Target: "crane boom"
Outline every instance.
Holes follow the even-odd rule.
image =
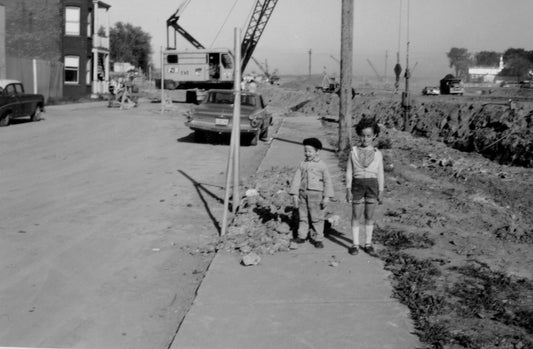
[[[380,82],[383,80],[382,76],[379,74],[377,70],[369,59],[367,59],[368,64],[370,65],[376,76]]]
[[[278,1],[279,0],[257,0],[245,33],[243,39],[241,46],[242,60],[241,67],[241,71],[243,73],[251,57],[263,32]]]
[[[190,43],[197,49],[205,49],[205,47],[197,40],[182,27],[178,23],[180,16],[180,12],[182,12],[191,0],[187,0],[181,4],[178,8],[174,14],[167,19],[167,48],[170,48],[169,39],[169,34],[168,30],[171,26],[175,30],[174,35],[174,44],[173,48],[176,48],[176,39],[175,32],[178,32],[180,34]]]

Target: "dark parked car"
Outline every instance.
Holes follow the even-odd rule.
[[[218,134],[231,133],[233,112],[234,94],[233,90],[209,90],[201,104],[194,108],[188,113],[185,125],[195,131],[195,136],[199,139],[203,139],[206,133],[214,133]],[[272,116],[267,111],[262,96],[258,93],[244,92],[241,94],[240,125],[240,131],[242,135],[248,138],[250,145],[256,145],[259,139],[264,140],[268,138],[268,133],[269,127],[272,123]]]
[[[0,80],[0,126],[5,126],[9,125],[10,121],[16,118],[25,117],[30,117],[32,121],[39,121],[41,118],[41,113],[44,112],[44,97],[39,94],[26,94],[24,91],[24,87],[20,81],[12,80]]]

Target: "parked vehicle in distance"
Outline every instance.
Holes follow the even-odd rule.
[[[37,121],[41,120],[41,113],[44,112],[44,96],[40,94],[25,94],[23,85],[20,81],[12,80],[0,80],[0,126],[5,126],[9,125],[10,121],[16,118],[26,117],[30,117],[32,121]]]
[[[423,89],[422,94],[425,95],[440,95],[440,89],[437,87],[431,86],[427,86]]]
[[[193,108],[187,115],[186,126],[195,131],[195,136],[198,140],[202,140],[206,134],[210,133],[221,134],[226,134],[231,133],[232,127],[234,92],[233,90],[223,90],[217,89],[207,91],[204,99],[201,104]],[[268,133],[269,127],[272,123],[272,115],[267,112],[262,96],[258,93],[246,92],[242,92],[241,96],[240,123],[240,131],[243,136],[247,137],[250,145],[256,145],[259,139],[264,140],[268,138]]]

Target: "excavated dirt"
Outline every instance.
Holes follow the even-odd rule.
[[[533,180],[531,174],[532,159],[531,132],[532,102],[524,99],[511,108],[505,99],[473,97],[420,98],[415,103],[405,133],[398,96],[369,92],[355,97],[354,124],[363,115],[375,116],[384,126],[378,143],[384,154],[386,173],[386,200],[376,231],[377,257],[382,258],[393,275],[394,295],[409,307],[421,340],[431,348],[533,348]],[[293,169],[279,168],[256,176],[244,189],[256,188],[258,193],[250,192],[228,235],[218,243],[207,246],[206,251],[224,249],[238,253],[275,253],[289,250],[288,241],[296,227],[296,216],[286,191]],[[296,109],[311,116],[322,116],[324,120],[324,134],[336,146],[338,96],[297,90],[296,82],[291,90],[270,87],[265,95],[270,104],[287,110]],[[336,214],[346,219],[350,216],[349,207],[342,206]],[[347,154],[339,154],[339,166],[344,167]]]
[[[454,97],[444,96],[416,98],[413,102],[407,123],[404,122],[399,96],[381,96],[370,94],[355,96],[353,110],[354,117],[365,115],[374,117],[386,126],[408,131],[415,135],[441,141],[450,146],[463,151],[479,153],[488,158],[504,164],[533,167],[533,101],[525,99],[510,102],[506,99],[491,97],[484,98],[478,97]],[[317,94],[315,98],[299,108],[299,112],[335,119],[338,114],[338,96],[333,94]]]

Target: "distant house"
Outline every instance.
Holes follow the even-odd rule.
[[[6,57],[14,57],[24,59],[36,59],[54,62],[61,62],[63,66],[62,76],[64,97],[79,97],[107,92],[109,77],[109,22],[108,13],[111,6],[99,0],[0,0],[5,7],[5,45]],[[9,64],[6,72],[9,76]]]
[[[495,82],[496,76],[503,70],[504,66],[503,61],[503,57],[500,57],[499,67],[473,67],[468,69],[468,73],[469,81],[472,82],[487,83],[491,83]]]

